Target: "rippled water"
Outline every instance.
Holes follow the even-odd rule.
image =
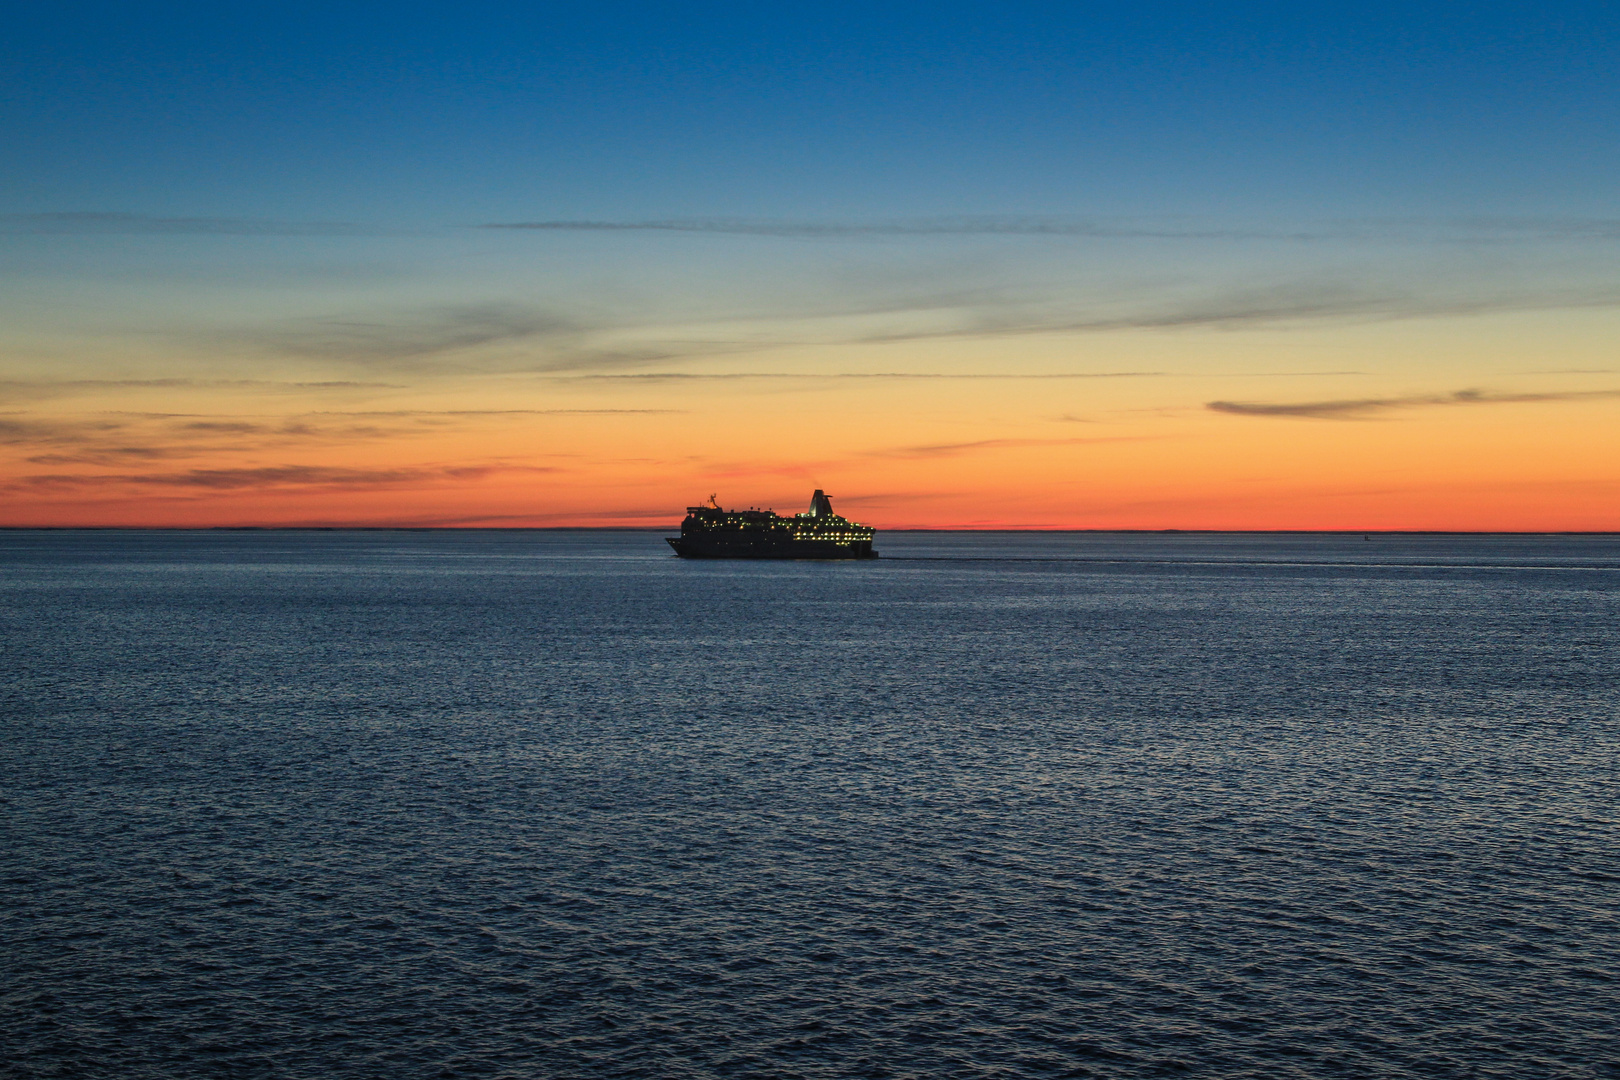
[[[0,534],[0,932],[1,1072],[24,1077],[1508,1077],[1620,1077],[1620,776],[1620,538],[884,534],[871,564],[681,562],[649,533],[10,533]]]

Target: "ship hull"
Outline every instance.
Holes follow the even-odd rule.
[[[743,535],[696,535],[665,538],[678,555],[684,558],[777,559],[836,559],[841,560],[878,558],[870,541],[783,540]]]

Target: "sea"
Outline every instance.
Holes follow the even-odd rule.
[[[681,561],[648,531],[9,531],[0,539],[0,1076],[26,1078],[539,1078],[1620,1078],[1620,535],[881,533],[874,562]]]

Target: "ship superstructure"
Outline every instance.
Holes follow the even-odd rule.
[[[709,504],[687,508],[679,537],[665,538],[679,556],[690,558],[858,559],[877,557],[872,547],[876,530],[853,522],[835,513],[825,492],[817,488],[806,512],[782,518],[772,510],[724,510],[711,495]]]

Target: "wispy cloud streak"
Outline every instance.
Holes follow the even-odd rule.
[[[983,380],[1078,380],[1164,377],[1170,373],[1154,371],[1035,373],[867,372],[769,372],[751,371],[712,373],[657,372],[544,376],[545,381],[570,383],[600,381],[658,382],[749,381],[803,381],[962,380],[966,381]]]
[[[1585,217],[1537,217],[1381,218],[1302,221],[1285,226],[1214,223],[1187,217],[1108,218],[1038,215],[961,215],[848,221],[820,221],[718,217],[610,220],[558,219],[478,223],[471,228],[496,231],[610,233],[653,232],[794,238],[1053,237],[1112,239],[1316,242],[1339,240],[1502,242],[1620,239],[1620,219]],[[80,210],[0,215],[0,234],[63,235],[185,235],[359,237],[403,235],[421,231],[398,226],[335,221],[306,221],[210,216],[171,216],[126,212]]]
[[[718,479],[734,479],[767,476],[785,476],[812,481],[816,475],[855,466],[866,468],[875,460],[921,460],[967,456],[1007,450],[1088,445],[1128,442],[1159,441],[1163,436],[1137,436],[1060,437],[1054,438],[997,438],[948,443],[879,448],[856,452],[837,458],[781,464],[765,462],[735,463],[709,470],[708,475]]]
[[[527,307],[506,302],[478,305],[448,306],[379,318],[346,317],[317,318],[288,322],[243,336],[285,354],[308,358],[374,364],[395,364],[426,359],[462,350],[541,337],[574,337],[580,329],[567,320]]]
[[[959,326],[865,334],[859,341],[871,343],[1068,333],[1081,334],[1139,330],[1243,329],[1331,322],[1366,323],[1487,314],[1498,312],[1610,307],[1620,305],[1620,285],[1577,286],[1506,290],[1491,288],[1460,289],[1450,294],[1415,288],[1374,291],[1359,285],[1331,283],[1293,284],[1177,300],[1130,310],[1083,315],[1056,306],[1032,312],[1009,305],[1002,309],[987,305],[966,312]]]
[[[0,445],[70,445],[79,445],[112,437],[127,428],[127,422],[114,420],[44,419],[0,417]]]
[[[550,220],[482,223],[476,229],[548,232],[663,232],[796,238],[926,237],[931,236],[1066,236],[1071,237],[1196,239],[1313,238],[1313,233],[1290,234],[1258,229],[1227,229],[1059,218],[972,216],[860,222],[821,222],[711,218],[615,221],[597,220]]]
[[[1557,392],[1492,393],[1478,390],[1461,390],[1446,394],[1377,398],[1345,399],[1311,402],[1277,403],[1214,401],[1206,404],[1206,409],[1231,415],[1337,420],[1360,420],[1390,410],[1446,406],[1559,402],[1620,398],[1620,390]]]
[[[543,232],[657,232],[795,238],[900,238],[942,236],[1069,237],[1107,239],[1326,241],[1355,239],[1478,242],[1620,239],[1620,219],[1475,217],[1443,219],[1349,219],[1301,224],[1295,227],[1219,226],[1183,219],[1099,219],[1064,217],[980,215],[868,221],[803,221],[714,217],[702,218],[621,220],[546,220],[482,223],[478,229]]]
[[[202,390],[250,391],[259,394],[277,393],[300,394],[311,392],[342,392],[402,389],[402,384],[345,380],[304,382],[245,379],[204,379],[171,377],[144,379],[60,379],[0,380],[0,400],[27,402],[130,391]]]
[[[112,466],[137,462],[226,456],[291,448],[298,451],[428,437],[448,431],[478,427],[479,421],[552,417],[634,417],[680,413],[685,410],[659,408],[540,408],[536,409],[416,409],[312,412],[288,416],[242,416],[128,412],[76,418],[43,418],[24,414],[0,415],[0,447],[13,448],[30,464]]]
[[[345,222],[302,222],[216,217],[163,217],[132,213],[72,211],[64,212],[0,215],[0,233],[46,235],[193,235],[332,237],[388,235],[399,231]]]
[[[1146,436],[1120,436],[1114,437],[1030,438],[998,438],[955,443],[913,446],[871,452],[865,456],[895,458],[926,458],[955,456],[1007,449],[1065,446],[1107,443],[1143,441],[1154,437]]]
[[[138,486],[222,491],[283,488],[316,489],[373,489],[407,486],[428,486],[475,481],[500,472],[546,473],[558,471],[553,467],[527,466],[463,466],[366,469],[301,465],[252,468],[196,469],[173,473],[111,474],[47,474],[21,477],[9,486],[15,489],[71,489]]]
[[[440,410],[388,410],[323,412],[312,414],[319,416],[328,415],[358,417],[430,417],[507,416],[635,415],[660,415],[685,413],[689,410],[664,408],[546,408],[542,409],[462,409]]]

